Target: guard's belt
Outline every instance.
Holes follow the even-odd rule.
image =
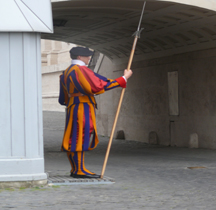
[[[75,97],[84,96],[84,94],[80,93],[69,93],[68,96],[71,97]]]

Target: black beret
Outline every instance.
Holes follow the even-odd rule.
[[[92,56],[93,55],[93,51],[89,50],[88,48],[82,47],[73,47],[70,51],[71,56],[87,56],[85,57]]]

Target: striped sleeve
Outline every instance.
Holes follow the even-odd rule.
[[[120,77],[114,80],[110,79],[107,78],[100,75],[96,73],[95,73],[91,70],[86,67],[82,66],[79,67],[82,73],[90,85],[91,86],[91,90],[93,94],[100,94],[106,91],[113,89],[117,87],[121,87],[125,88],[126,86],[126,82],[124,78],[122,77]]]
[[[109,79],[106,86],[104,87],[105,91],[110,90],[117,87],[121,87],[126,88],[126,82],[124,78],[122,77],[120,77],[114,80]]]

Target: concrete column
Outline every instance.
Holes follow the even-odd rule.
[[[24,181],[43,180],[48,178],[44,171],[42,118],[42,107],[41,84],[41,60],[40,37],[40,33],[14,33],[16,32],[8,33],[0,33],[0,70],[1,74],[0,91],[1,102],[0,107],[0,181]]]

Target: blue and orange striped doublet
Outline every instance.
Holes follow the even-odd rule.
[[[126,87],[126,82],[123,77],[112,80],[95,73],[87,67],[83,66],[75,65],[71,65],[66,69],[60,77],[60,88],[59,103],[67,106],[67,111],[65,129],[62,144],[62,151],[74,152],[85,151],[94,149],[98,143],[98,138],[96,126],[96,119],[95,114],[96,102],[94,96],[95,95],[103,93],[108,90],[118,87]],[[93,135],[92,140],[90,140],[90,136],[91,132]]]

